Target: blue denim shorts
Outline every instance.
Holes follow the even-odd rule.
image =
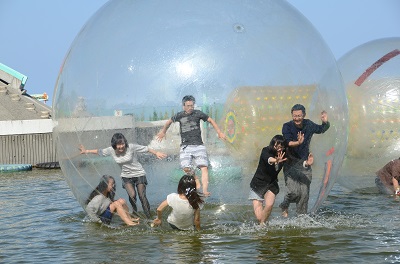
[[[107,207],[107,208],[100,216],[101,221],[105,224],[108,224],[108,226],[111,222],[113,215],[110,209],[110,206]]]

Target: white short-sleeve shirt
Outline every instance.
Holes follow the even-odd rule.
[[[188,200],[180,198],[178,193],[172,193],[167,196],[167,201],[169,206],[172,207],[172,211],[167,219],[168,223],[175,225],[178,228],[182,230],[192,230],[194,225],[194,213],[195,211],[190,204]]]

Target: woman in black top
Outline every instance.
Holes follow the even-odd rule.
[[[285,161],[284,143],[285,141],[282,135],[275,135],[268,146],[263,148],[260,157],[259,163],[256,171],[250,183],[250,191],[249,200],[252,200],[255,215],[261,226],[264,225],[271,213],[275,200],[276,195],[279,193],[279,186],[277,177],[283,166],[283,162]],[[265,204],[263,208],[263,203]]]

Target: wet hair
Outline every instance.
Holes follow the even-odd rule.
[[[194,176],[189,175],[185,175],[183,176],[182,176],[178,184],[178,186],[177,190],[178,194],[184,194],[188,200],[193,209],[199,209],[201,203],[202,205],[203,201],[200,196],[197,192],[196,187],[196,182]]]
[[[127,140],[123,134],[121,133],[116,133],[112,136],[111,141],[111,145],[114,150],[116,149],[117,144],[119,144],[124,143],[126,148],[130,147],[129,146]]]
[[[115,179],[111,176],[107,175],[103,175],[98,185],[91,193],[86,201],[86,205],[87,204],[96,196],[103,193],[108,187],[108,183],[111,178],[114,182],[115,184]],[[114,201],[115,191],[115,187],[112,191],[107,194],[107,198],[108,198],[112,201]]]
[[[187,101],[193,101],[194,104],[195,102],[195,98],[191,95],[187,95],[183,97],[182,102],[183,107]]]
[[[294,110],[295,111],[301,110],[304,116],[306,115],[306,110],[304,106],[300,104],[296,104],[292,107],[291,112],[292,114]]]
[[[283,136],[281,135],[275,135],[271,140],[269,146],[271,151],[272,151],[276,156],[277,152],[274,147],[276,145],[281,145],[283,149],[284,148],[285,148],[287,144]]]

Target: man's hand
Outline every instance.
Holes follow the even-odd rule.
[[[328,121],[328,116],[326,111],[324,109],[321,113],[321,120],[323,123],[327,123]]]
[[[223,140],[226,140],[226,136],[223,132],[219,132],[218,135],[219,138]]]
[[[310,153],[306,162],[307,167],[308,166],[311,166],[312,165],[314,160],[313,155],[314,154]]]
[[[304,141],[304,133],[302,133],[300,132],[302,131],[298,132],[297,137],[299,145],[301,145]]]

